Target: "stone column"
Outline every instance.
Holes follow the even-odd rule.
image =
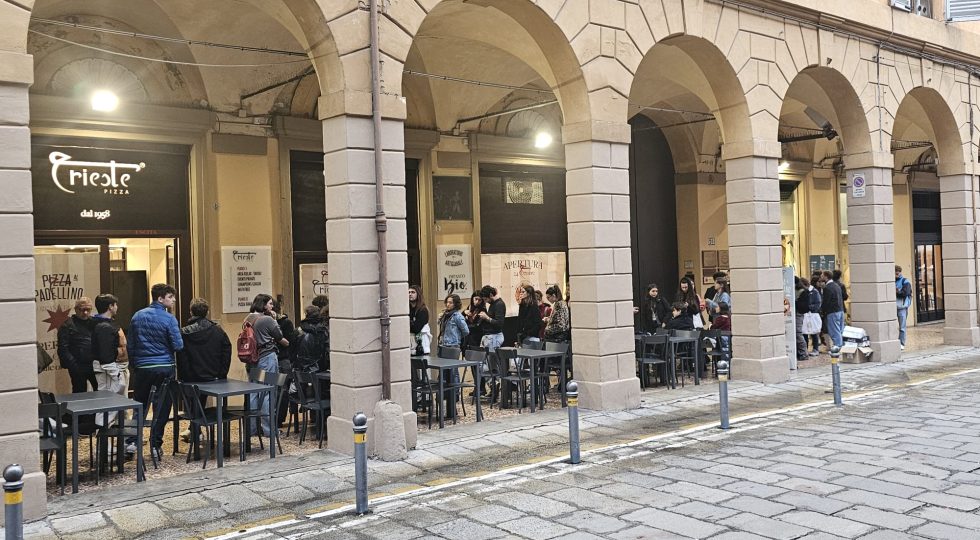
[[[977,264],[975,246],[976,235],[975,222],[978,186],[977,177],[967,174],[940,176],[942,237],[942,264],[945,316],[944,341],[948,345],[980,346],[980,331],[977,315]],[[907,269],[907,276],[914,276],[914,268]]]
[[[0,272],[4,277],[0,286],[0,357],[3,363],[3,375],[0,379],[0,410],[5,411],[0,420],[0,469],[11,463],[20,463],[25,469],[24,508],[25,519],[41,518],[46,512],[45,474],[40,470],[38,453],[37,416],[36,327],[35,322],[32,200],[28,89],[33,79],[33,64],[31,55],[3,50],[7,40],[0,38],[0,230],[4,231],[0,244]],[[15,23],[22,19],[25,27],[28,14],[16,6],[8,6],[8,10],[17,11]],[[5,25],[5,30],[16,33],[18,24]]]
[[[864,167],[847,169],[848,192],[847,198],[848,249],[850,264],[850,325],[864,329],[869,335],[874,352],[874,360],[884,362],[898,360],[900,352],[898,338],[897,310],[895,302],[894,273],[893,172],[891,167]],[[856,175],[864,175],[864,196],[853,186]]]
[[[759,156],[746,156],[726,159],[726,189],[732,309],[733,355],[732,376],[739,379],[771,383],[781,382],[789,379],[789,361],[786,355],[782,290],[778,159]]]
[[[618,143],[595,140],[590,136],[575,138],[573,129],[564,129],[569,259],[569,290],[571,301],[575,377],[578,383],[582,407],[597,410],[625,409],[639,406],[640,386],[636,374],[633,333],[632,292],[632,260],[630,238],[629,162],[629,125],[618,131]],[[638,239],[635,241],[651,241],[655,239]]]
[[[329,275],[332,386],[331,391],[332,409],[327,431],[329,448],[349,454],[353,453],[352,418],[357,411],[371,416],[381,396],[382,371],[377,233],[374,221],[376,206],[372,119],[364,116],[338,115],[323,120],[324,163]],[[385,209],[388,218],[387,253],[391,327],[391,357],[392,399],[402,406],[408,448],[414,448],[417,434],[416,415],[412,410],[409,355],[408,286],[403,121],[390,119],[383,122]],[[368,445],[371,453],[376,437],[373,418],[369,418]]]

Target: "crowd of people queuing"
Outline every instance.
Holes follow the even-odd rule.
[[[714,285],[706,290],[703,297],[698,294],[692,274],[685,275],[679,282],[673,303],[667,299],[655,282],[647,286],[641,306],[634,307],[634,312],[640,315],[639,331],[654,334],[658,329],[681,330],[709,329],[731,331],[731,291],[727,272],[717,272],[713,275]]]
[[[58,329],[58,352],[61,365],[68,371],[73,394],[94,390],[106,390],[124,394],[132,389],[133,398],[143,404],[145,414],[154,409],[149,442],[151,451],[160,458],[166,422],[157,420],[171,417],[173,396],[164,390],[174,380],[191,383],[210,382],[227,378],[231,365],[233,344],[218,322],[209,318],[210,306],[206,299],[198,298],[191,301],[189,309],[190,316],[182,327],[173,313],[176,302],[176,291],[173,286],[161,283],[151,287],[151,304],[133,314],[128,330],[124,332],[114,319],[119,309],[119,299],[111,294],[98,294],[94,303],[86,296],[75,301],[74,314]],[[244,324],[253,328],[258,360],[246,366],[246,370],[260,369],[274,373],[290,373],[296,369],[315,371],[329,370],[329,313],[327,296],[318,296],[304,311],[305,316],[298,327],[283,313],[277,301],[269,294],[259,294],[254,298]],[[268,435],[285,420],[287,404],[283,404],[277,416],[276,426],[270,425],[269,416],[250,428],[253,434],[259,429]],[[268,412],[270,404],[255,395],[250,406]],[[126,452],[131,455],[136,452],[135,440],[126,440]],[[150,404],[150,394],[153,387],[158,389],[154,402]]]

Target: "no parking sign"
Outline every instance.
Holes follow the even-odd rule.
[[[865,177],[864,173],[852,173],[852,196],[855,198],[862,198],[866,196]]]

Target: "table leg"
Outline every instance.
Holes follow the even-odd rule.
[[[694,350],[694,375],[695,385],[700,385],[701,359],[701,344],[698,340],[693,344]]]
[[[223,410],[225,403],[225,398],[219,398],[219,405],[216,412],[217,418],[217,429],[215,430],[217,434],[217,447],[216,451],[217,467],[222,468],[223,467],[224,453],[224,447]],[[247,411],[247,404],[246,406],[245,405]]]
[[[566,378],[566,354],[562,354],[560,361],[559,386],[559,390],[561,395],[562,403],[562,407],[567,407],[567,398],[566,389],[567,385]]]
[[[536,412],[536,390],[537,386],[536,373],[536,367],[537,363],[535,358],[529,358],[528,361],[530,365],[530,371],[531,375],[530,384],[530,412],[532,413]]]
[[[108,426],[108,412],[102,412],[102,429],[98,430],[96,439],[97,441],[98,450],[96,453],[96,485],[100,483],[103,460],[104,457],[106,463],[108,460],[108,448],[107,438],[105,434],[105,430]]]
[[[440,369],[439,382],[439,391],[436,405],[439,418],[439,425],[440,429],[444,429],[444,375],[445,371]]]
[[[72,492],[73,494],[78,492],[78,484],[79,480],[78,475],[78,415],[72,412]]]
[[[145,462],[143,454],[143,441],[144,421],[143,406],[140,404],[136,406],[137,422],[137,450],[136,467],[137,481],[140,482],[145,481]]]
[[[482,383],[481,365],[476,367],[475,371],[475,387],[474,391],[476,406],[476,421],[478,422],[482,421],[482,401],[479,394]]]
[[[124,472],[124,463],[125,461],[124,456],[125,436],[124,438],[125,431],[123,426],[125,425],[125,411],[119,411],[117,414],[117,420],[120,431],[120,435],[117,439],[116,457],[117,467],[117,472],[121,474]]]
[[[279,404],[273,402],[273,390],[275,387],[270,386],[267,392],[268,396],[267,397],[269,405],[270,417],[269,423],[270,425],[270,433],[268,434],[269,440],[270,458],[275,458],[275,447],[278,440],[278,408]],[[319,385],[319,380],[315,383]],[[277,418],[274,422],[273,418]],[[322,421],[321,423],[321,431],[322,429]]]

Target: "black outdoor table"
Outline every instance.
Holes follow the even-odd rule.
[[[530,386],[531,402],[531,412],[534,413],[536,409],[537,364],[538,361],[561,356],[561,374],[559,378],[559,385],[562,386],[562,381],[564,377],[565,367],[565,353],[560,351],[552,351],[523,348],[517,348],[517,357],[526,359],[529,361],[531,372]],[[542,400],[541,407],[541,411],[545,408]]]
[[[78,493],[78,419],[79,415],[96,414],[103,414],[103,424],[107,424],[108,414],[112,412],[120,412],[132,409],[137,422],[137,449],[136,470],[137,482],[145,481],[143,457],[143,405],[138,402],[113,393],[111,397],[107,397],[91,399],[80,399],[72,401],[65,401],[66,409],[72,416],[72,493]],[[119,437],[117,456],[121,458],[123,450],[123,437]],[[101,464],[97,464],[96,468],[97,476]],[[76,396],[82,394],[72,394],[69,396]]]
[[[228,397],[239,396],[245,396],[255,393],[266,392],[271,414],[269,425],[276,432],[276,413],[272,409],[274,386],[231,379],[224,379],[211,382],[199,383],[191,383],[197,385],[201,395],[215,397],[217,401],[217,456],[217,464],[219,468],[223,467],[224,449],[224,433],[223,412]],[[270,437],[270,458],[275,458],[275,438],[279,434],[271,433],[266,435]],[[244,406],[247,411],[249,405],[246,397]],[[251,426],[247,426],[245,430],[250,430]]]
[[[79,393],[61,394],[55,395],[55,401],[59,403],[66,403],[76,401],[111,398],[118,397],[125,397],[118,393],[105,390],[98,390]]]
[[[471,361],[456,359],[450,359],[427,356],[413,356],[411,358],[424,360],[428,368],[440,370],[439,385],[439,394],[438,407],[439,425],[440,429],[444,428],[444,409],[443,402],[445,395],[444,383],[446,381],[444,376],[445,372],[460,368],[471,367],[477,367],[483,364],[481,361]],[[482,421],[482,414],[481,399],[475,399],[476,405],[476,422]],[[479,389],[481,384],[481,376],[480,369],[475,369],[475,389]]]

